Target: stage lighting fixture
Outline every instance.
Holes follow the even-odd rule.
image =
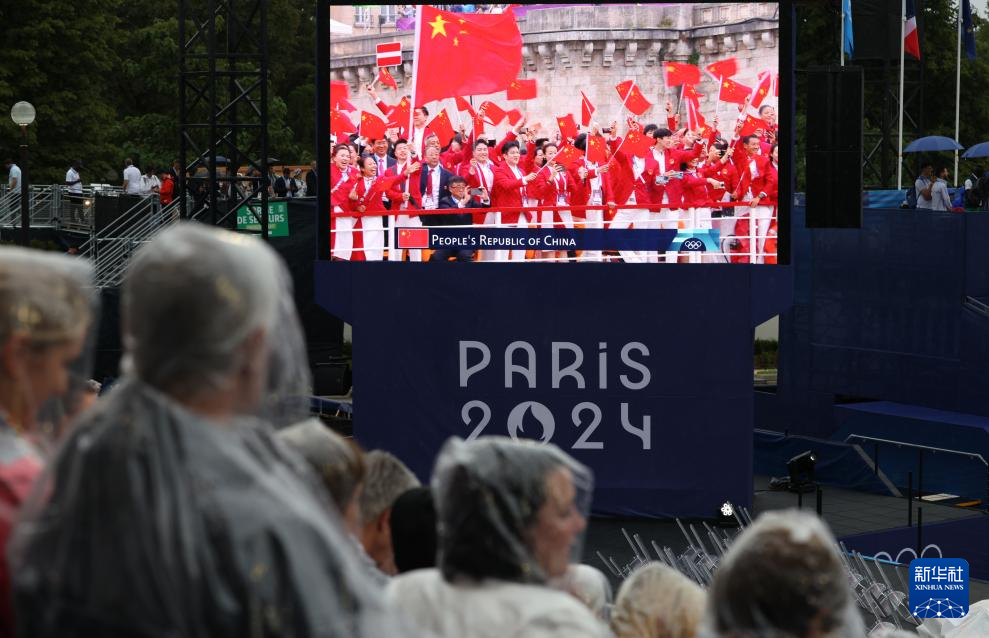
[[[789,487],[790,491],[810,492],[814,490],[816,486],[814,480],[815,468],[817,457],[813,451],[809,450],[794,457],[788,461],[787,466],[789,477]]]

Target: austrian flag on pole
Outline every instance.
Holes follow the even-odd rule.
[[[396,66],[402,64],[401,45],[400,41],[391,43],[378,44],[376,47],[377,59],[377,67],[383,67]]]

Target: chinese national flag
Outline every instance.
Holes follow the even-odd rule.
[[[682,98],[689,102],[699,103],[700,94],[693,85],[684,85],[682,88]]]
[[[575,139],[579,134],[577,125],[572,114],[568,114],[565,116],[558,116],[557,119],[558,126],[563,140]]]
[[[595,108],[583,92],[581,90],[582,102],[581,100],[582,126],[586,127],[590,124],[592,116],[596,109]]]
[[[358,132],[357,131],[350,119],[338,110],[332,110],[330,117],[330,132],[336,135],[347,135]]]
[[[330,85],[330,103],[331,109],[336,110],[341,108],[341,104],[345,102],[349,105],[349,89],[348,84],[344,81],[335,81],[331,80]],[[343,109],[347,111],[351,109]]]
[[[391,88],[394,90],[397,90],[397,84],[394,79],[391,75],[387,68],[380,68],[379,71],[378,79],[382,84]]]
[[[469,102],[469,101],[462,97],[456,95],[455,100],[458,111],[463,112],[469,112],[472,117],[476,117],[476,113]]]
[[[360,135],[370,140],[378,139],[384,137],[386,128],[386,124],[381,118],[362,110],[360,122]]]
[[[475,137],[479,136],[485,132],[484,121],[482,117],[478,114],[474,114],[473,119],[473,133]]]
[[[701,80],[699,68],[691,64],[672,62],[666,62],[664,65],[664,70],[667,86],[678,86],[686,84],[697,85]]]
[[[513,109],[509,111],[508,110],[507,115],[510,125],[514,127],[522,117],[522,113],[517,109]]]
[[[498,14],[473,14],[445,12],[428,5],[422,5],[417,8],[419,22],[417,47],[418,59],[415,82],[417,107],[433,101],[460,95],[485,95],[507,89],[518,76],[522,66],[522,38],[512,10]]]
[[[431,131],[436,134],[440,143],[441,147],[446,147],[454,137],[456,133],[448,116],[445,109],[435,117],[431,121],[428,126]]]
[[[502,122],[507,116],[507,112],[502,109],[492,102],[490,101],[485,101],[480,105],[477,114],[491,124],[496,126]]]
[[[537,98],[537,87],[535,79],[515,79],[509,86],[507,90],[507,100],[527,100]]]
[[[655,141],[652,137],[647,136],[636,130],[629,131],[624,140],[625,149],[631,154],[640,157],[647,157],[654,145]]]
[[[429,234],[430,230],[427,228],[408,228],[406,229],[399,229],[398,234],[397,243],[399,249],[429,249]]]
[[[405,175],[400,174],[393,176],[385,177],[379,176],[372,185],[366,196],[370,196],[379,192],[386,192],[395,186],[396,184],[405,179]]]
[[[734,103],[741,105],[745,104],[749,96],[752,92],[751,88],[729,79],[722,80],[719,95],[719,101]]]
[[[739,132],[739,137],[742,137],[753,134],[758,130],[766,131],[769,127],[767,123],[763,120],[746,114],[742,127]]]
[[[627,109],[637,115],[641,115],[653,105],[644,97],[639,88],[633,80],[627,80],[615,86]]]
[[[388,118],[388,125],[406,129],[409,125],[411,109],[411,102],[408,97],[403,97],[399,103],[390,110]]]
[[[706,66],[705,69],[711,76],[719,80],[733,76],[738,73],[737,63],[735,58],[730,58],[718,61]]]
[[[599,136],[587,136],[587,150],[586,154],[588,162],[602,164],[607,161],[606,143],[603,137]]]
[[[687,126],[689,130],[698,131],[705,129],[706,125],[706,120],[700,112],[699,106],[695,100],[691,100],[687,102]]]
[[[773,74],[767,72],[760,73],[760,82],[752,99],[751,106],[754,108],[758,108],[769,94],[772,89]]]
[[[554,158],[555,162],[569,169],[572,164],[584,154],[581,151],[569,143],[564,143]]]

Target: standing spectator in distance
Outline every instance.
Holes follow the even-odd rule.
[[[172,176],[173,180],[177,183],[180,175],[181,167],[178,159],[172,161],[171,167],[169,171]]]
[[[267,185],[268,191],[270,196],[275,196],[275,192],[274,187],[279,178],[274,167],[269,164],[268,168]]]
[[[163,171],[161,175],[161,185],[159,189],[159,194],[160,202],[163,207],[168,205],[173,201],[174,197],[175,182],[170,171]]]
[[[289,170],[287,167],[283,167],[282,171],[282,175],[276,178],[273,184],[273,188],[274,196],[280,198],[285,198],[288,196],[290,179]]]
[[[140,184],[140,194],[143,196],[155,196],[159,194],[160,190],[161,182],[155,173],[154,168],[150,165],[147,166],[145,174],[141,177]]]
[[[392,542],[390,520],[393,505],[398,497],[405,492],[420,485],[414,474],[395,455],[379,450],[373,450],[365,456],[367,471],[364,486],[360,496],[360,508],[362,523],[360,535],[361,544],[380,570],[387,575],[395,575],[397,572]]]
[[[53,422],[44,423],[40,414],[45,403],[55,400],[64,406],[71,403],[75,395],[69,366],[81,356],[92,315],[92,302],[86,289],[92,286],[89,262],[78,258],[58,256],[42,251],[5,247],[0,252],[0,403],[0,546],[7,548],[16,517],[44,466],[43,448],[49,443],[43,435],[60,424]],[[13,612],[11,606],[11,571],[5,553],[0,558],[0,636],[15,636]]]
[[[310,169],[307,173],[305,178],[306,188],[306,195],[309,197],[314,197],[318,196],[318,186],[317,165],[317,161],[312,161],[310,165]]]
[[[82,180],[79,172],[82,167],[81,160],[74,160],[67,171],[64,184],[65,184],[69,202],[69,217],[71,221],[77,223],[81,222],[82,200]]]
[[[414,570],[435,567],[437,547],[436,513],[431,488],[420,486],[406,491],[395,500],[390,517],[390,527],[395,566],[399,574]]]
[[[946,211],[951,210],[952,206],[950,197],[948,193],[947,180],[949,176],[949,169],[945,166],[940,166],[935,174],[936,176],[931,188],[931,209],[938,211]]]
[[[291,174],[287,183],[288,189],[288,198],[299,198],[305,196],[305,185],[301,179],[301,169],[294,169]]]
[[[21,192],[21,170],[12,159],[9,158],[5,160],[5,166],[8,173],[8,192],[15,193]]]
[[[935,181],[933,177],[933,164],[929,161],[924,161],[921,166],[921,172],[915,181],[916,209],[932,209],[933,205],[932,188]]]
[[[140,195],[142,186],[142,175],[138,168],[133,165],[132,159],[128,158],[125,161],[125,168],[123,172],[123,183],[122,187],[125,194],[134,195]]]

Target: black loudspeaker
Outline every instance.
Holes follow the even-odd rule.
[[[852,3],[852,18],[854,42],[854,60],[899,60],[900,52],[902,24],[902,0],[857,0]]]
[[[808,86],[806,124],[806,227],[811,228],[860,228],[862,216],[862,162],[864,106],[863,99],[863,75],[861,67],[849,66],[813,67],[808,70]]]

